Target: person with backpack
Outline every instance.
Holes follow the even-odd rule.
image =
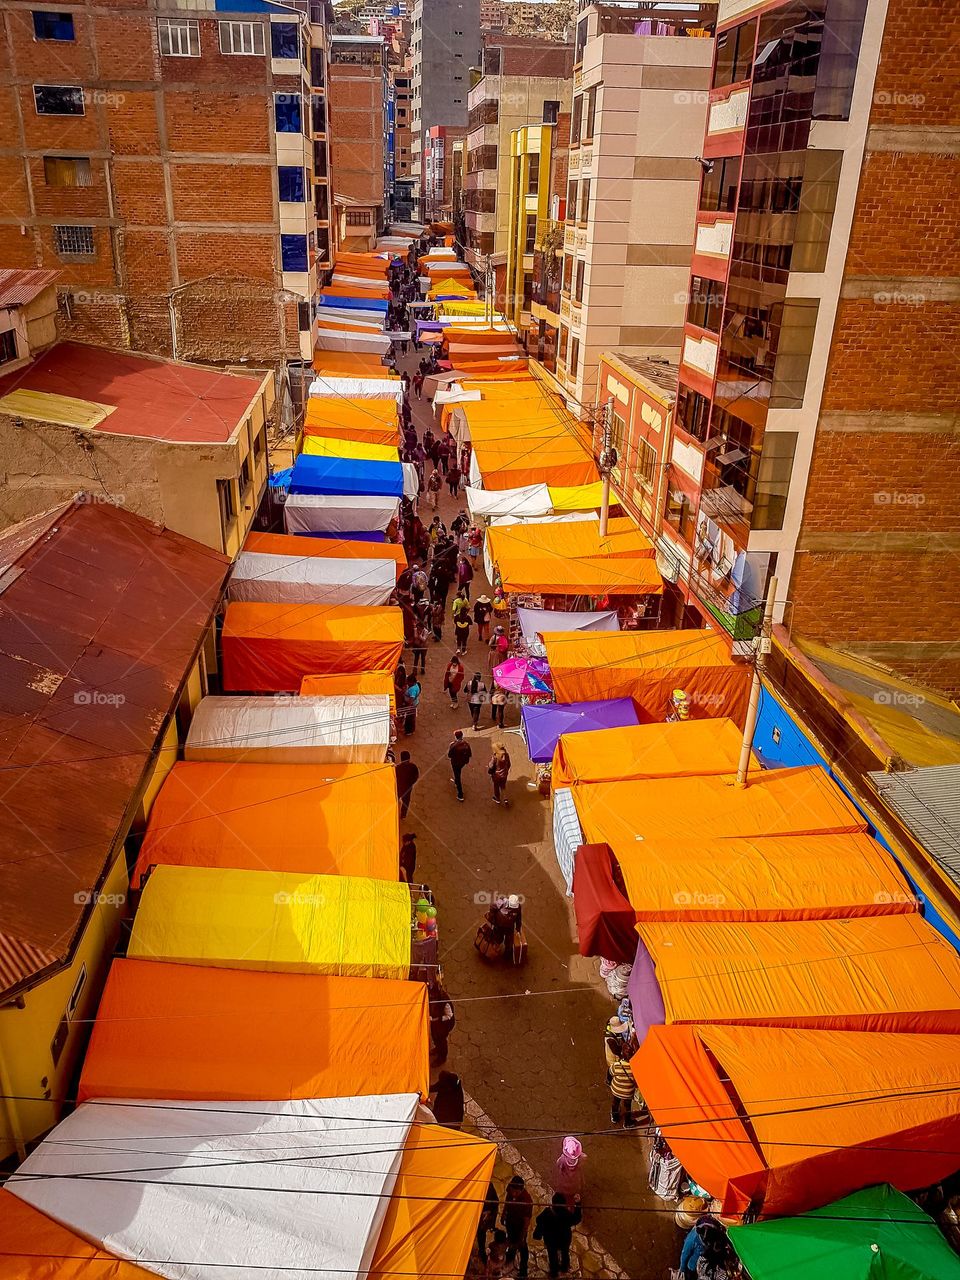
[[[428,478],[426,487],[428,499],[430,506],[433,511],[437,511],[439,503],[439,496],[443,483],[443,477],[438,467],[435,464],[432,471]]]
[[[456,640],[458,653],[462,655],[466,654],[471,626],[471,621],[469,601],[465,597],[462,592],[458,592],[452,607]]]
[[[487,595],[481,594],[474,603],[473,614],[479,641],[484,644],[488,643],[490,619],[493,611],[492,601]]]
[[[496,626],[489,643],[489,663],[491,670],[496,666],[505,661],[509,654],[509,640],[502,626]]]

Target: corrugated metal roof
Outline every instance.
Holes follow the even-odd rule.
[[[946,873],[960,887],[960,765],[942,765],[893,773],[871,772],[869,776],[886,805],[898,816]]]
[[[116,507],[92,502],[76,502],[0,533],[0,994],[26,986],[46,969],[68,961],[101,878],[136,809],[157,740],[175,706],[179,689],[222,593],[229,564],[226,557]]]
[[[11,308],[27,305],[41,292],[59,278],[61,273],[56,270],[40,270],[0,269],[0,308]]]

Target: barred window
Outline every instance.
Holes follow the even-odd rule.
[[[94,227],[88,226],[63,225],[54,226],[56,252],[62,256],[94,256],[95,252]]]
[[[246,21],[219,21],[220,52],[226,55],[240,55],[261,56],[265,55],[265,42],[263,24]]]
[[[200,57],[200,41],[199,24],[197,20],[174,18],[157,18],[159,49],[162,56],[175,57]]]

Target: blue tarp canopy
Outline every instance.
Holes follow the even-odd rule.
[[[551,762],[559,735],[584,731],[636,726],[639,722],[632,698],[618,698],[586,702],[578,702],[562,705],[553,704],[524,706],[521,712],[524,732],[531,760],[536,763]]]
[[[295,462],[289,488],[289,493],[301,495],[386,496],[400,498],[403,494],[403,472],[400,462],[386,462],[357,459],[300,455]]]
[[[381,312],[385,313],[388,309],[389,304],[387,300],[362,297],[356,297],[320,294],[317,300],[317,307],[322,308],[334,308],[350,310],[364,310]]]

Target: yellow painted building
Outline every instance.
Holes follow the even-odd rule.
[[[538,249],[543,250],[550,218],[552,152],[555,124],[536,124],[512,131],[510,157],[509,220],[505,285],[505,315],[522,337],[533,321],[534,255]]]

